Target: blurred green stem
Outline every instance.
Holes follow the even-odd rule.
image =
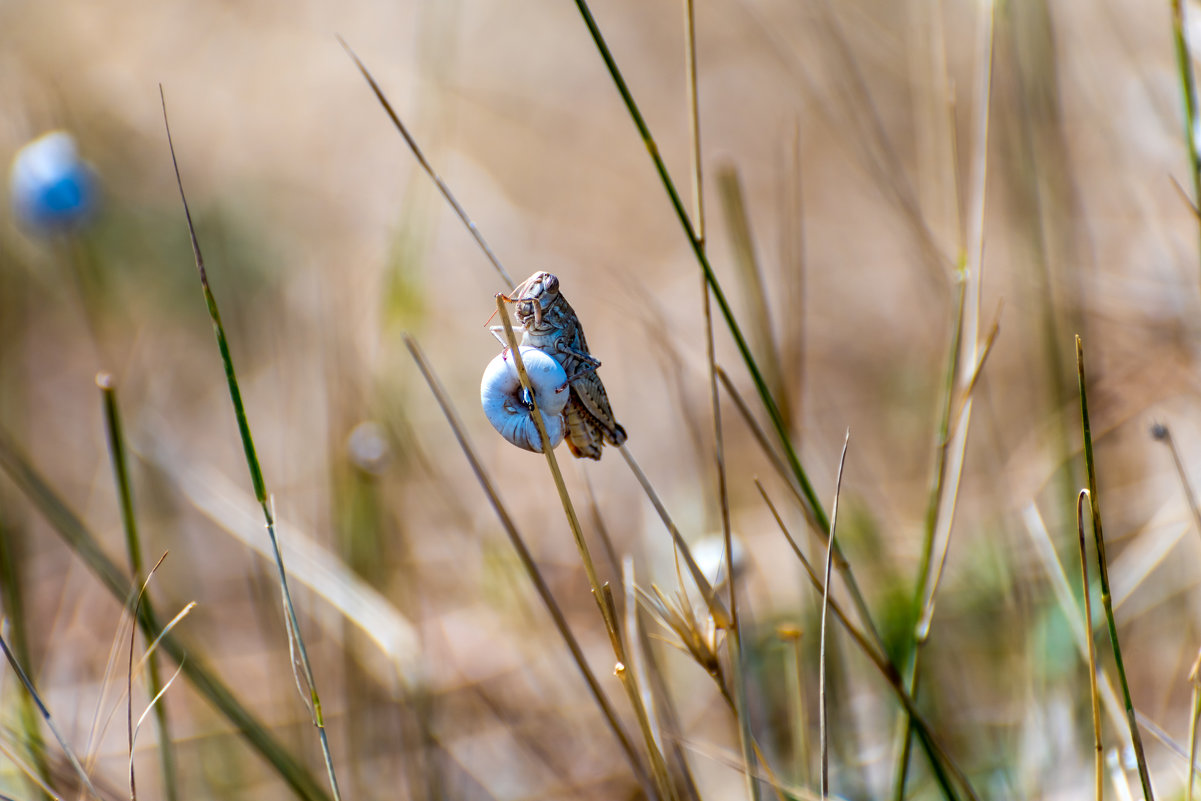
[[[913,614],[920,615],[927,588],[934,551],[934,543],[945,484],[951,417],[959,368],[965,311],[966,281],[959,281],[956,299],[956,310],[944,377],[941,415],[937,432],[935,463],[932,474],[913,604]],[[907,781],[912,741],[912,722],[908,713],[902,710],[899,721],[900,739],[892,800],[902,801]],[[911,697],[916,698],[921,646],[925,639],[919,637],[915,626],[908,626],[907,661],[904,667],[904,687]]]
[[[1185,21],[1185,0],[1171,0],[1171,9],[1173,38],[1185,120],[1185,135],[1193,193],[1194,212],[1201,207],[1201,157],[1198,152],[1198,108],[1196,85],[1188,44]],[[1201,216],[1198,216],[1199,238],[1201,238]]]
[[[100,373],[95,380],[102,393],[109,446],[125,532],[127,551],[134,583],[140,585],[144,579],[142,553],[134,509],[131,483],[129,478],[123,429],[116,397],[115,381],[109,373]],[[159,735],[159,750],[166,801],[178,801],[178,780],[167,712],[165,702],[153,704]],[[151,654],[148,663],[148,671],[150,698],[157,698],[164,690],[157,654]],[[157,620],[150,598],[145,596],[141,601],[142,609],[151,622],[157,626]]]
[[[1077,362],[1077,370],[1085,462],[1089,487],[1090,512],[1092,516],[1102,602],[1105,613],[1118,676],[1123,695],[1128,724],[1136,758],[1145,801],[1153,801],[1154,797],[1144,750],[1127,679],[1123,658],[1119,643],[1111,596],[1104,542],[1101,513],[1098,499],[1094,453],[1088,409],[1083,344],[1078,334],[1075,339]]]
[[[18,555],[17,531],[6,518],[0,517],[0,602],[13,622],[12,631],[12,646],[18,660],[24,665],[32,665],[28,640],[26,636],[26,622],[20,569],[17,563]],[[20,694],[20,720],[26,748],[43,785],[51,787],[52,777],[45,750],[45,743],[37,722],[37,714],[32,698],[27,694]],[[48,801],[52,796],[43,790],[42,797]]]

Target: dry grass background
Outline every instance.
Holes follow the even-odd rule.
[[[370,641],[332,609],[326,592],[297,591],[346,797],[628,798],[637,790],[399,337],[410,331],[426,349],[610,694],[621,699],[603,632],[541,457],[507,447],[477,413],[477,377],[498,347],[484,326],[502,284],[407,151],[334,36],[355,48],[513,274],[553,270],[580,316],[629,443],[690,541],[718,531],[699,272],[636,133],[572,3],[552,2],[101,4],[57,0],[0,4],[0,155],[50,127],[70,129],[103,182],[103,209],[75,242],[37,240],[5,217],[0,232],[0,422],[116,559],[123,545],[94,373],[114,372],[136,459],[134,485],[147,555],[171,551],[150,590],[162,612],[198,602],[180,633],[319,776],[320,757],[292,680],[271,566],[194,507],[189,494],[214,487],[202,474],[173,478],[160,460],[225,476],[249,497],[245,465],[190,255],[162,124],[156,84],[163,83],[182,171],[278,515],[356,569],[413,627],[401,687]],[[1028,1],[997,9],[984,230],[982,326],[1000,310],[1001,332],[979,384],[951,552],[925,669],[929,713],[984,797],[1085,797],[1092,747],[1086,677],[1026,526],[1037,507],[1074,576],[1074,495],[1083,482],[1072,335],[1082,334],[1089,354],[1098,460],[1119,616],[1136,706],[1181,744],[1188,738],[1188,670],[1198,647],[1201,549],[1168,451],[1146,435],[1153,420],[1169,425],[1192,474],[1201,448],[1196,361],[1201,284],[1197,221],[1174,182],[1190,187],[1168,3]],[[792,395],[803,462],[828,505],[844,430],[852,430],[843,497],[848,553],[883,624],[903,620],[920,546],[954,301],[953,265],[967,246],[978,4],[732,0],[696,9],[710,255],[744,322],[754,314],[732,261],[714,175],[726,164],[740,175]],[[71,740],[110,787],[124,787],[124,724],[89,740],[92,719],[108,714],[125,673],[104,674],[123,612],[14,487],[0,482],[0,524],[21,580],[32,673]],[[804,686],[816,699],[815,598],[753,486],[760,475],[778,501],[787,495],[735,412],[725,408],[733,526],[749,553],[743,588],[755,726],[780,765],[797,732],[782,711],[788,678],[774,625],[793,621],[805,630]],[[677,3],[607,0],[593,8],[678,185],[686,188],[689,165],[681,11]],[[167,696],[179,756],[181,797],[286,798],[289,790],[182,681]],[[888,795],[895,728],[881,683],[847,648],[834,718],[835,790],[849,798]],[[568,482],[582,505],[588,483],[619,551],[634,554],[640,582],[675,585],[669,539],[615,452],[598,464],[568,464]],[[663,662],[690,743],[737,753],[737,729],[703,672],[667,648]],[[384,426],[391,456],[376,476],[353,468],[347,437],[366,419]],[[737,771],[699,750],[691,755],[703,798],[734,798],[744,789]],[[1161,795],[1182,795],[1186,764],[1153,738],[1148,751]],[[15,681],[0,680],[5,747],[22,750]],[[153,731],[139,739],[140,794],[161,797]],[[717,325],[718,358],[749,398],[754,394],[723,326]],[[0,757],[0,789],[16,798],[34,797],[13,764]],[[923,777],[910,790],[924,797],[936,791]]]

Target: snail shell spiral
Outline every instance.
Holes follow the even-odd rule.
[[[523,449],[535,452],[542,452],[541,440],[532,416],[532,407],[526,402],[514,360],[507,348],[487,365],[481,381],[481,402],[485,415],[493,427],[509,442]],[[521,353],[552,448],[562,442],[565,432],[563,413],[570,395],[566,372],[555,359],[533,347],[521,347]]]

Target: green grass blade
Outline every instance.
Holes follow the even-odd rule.
[[[324,721],[321,703],[311,665],[297,619],[275,531],[275,522],[255,448],[226,337],[215,298],[212,294],[195,230],[188,206],[168,124],[164,94],[160,85],[164,123],[195,261],[207,307],[213,326],[255,495],[262,509],[272,549],[284,602],[290,647],[294,647],[298,662],[303,674],[297,681],[298,688],[310,711],[313,724],[316,728],[334,801],[340,801],[340,794]]]
[[[301,764],[294,759],[255,716],[245,708],[229,688],[174,636],[162,637],[160,646],[174,662],[182,667],[184,678],[231,723],[304,801],[332,801]],[[127,602],[131,581],[100,547],[96,538],[15,447],[7,435],[0,431],[0,467],[26,496],[53,528],[122,606]],[[136,619],[147,639],[153,641],[161,635],[162,629],[143,609]]]
[[[134,510],[132,488],[128,473],[127,452],[116,395],[115,382],[109,373],[100,373],[95,380],[101,390],[104,407],[107,436],[126,537],[127,554],[135,583],[141,583],[143,570],[142,552]],[[176,801],[178,797],[178,778],[175,766],[175,753],[171,739],[169,722],[165,703],[155,703],[153,707],[159,734],[159,752],[167,801]],[[156,698],[162,694],[164,687],[157,657],[151,655],[148,665],[150,696]],[[140,600],[147,616],[152,620],[156,619],[151,601],[147,596]]]
[[[1088,409],[1083,344],[1078,334],[1075,339],[1077,360],[1077,370],[1086,472],[1088,478],[1090,507],[1093,523],[1102,601],[1119,681],[1122,690],[1128,725],[1136,757],[1142,788],[1146,801],[1153,801],[1154,797],[1142,741],[1129,688],[1123,659],[1119,643],[1110,590],[1100,507],[1098,499],[1094,453]]]
[[[1192,186],[1194,191],[1192,202],[1195,208],[1201,205],[1201,156],[1198,152],[1198,104],[1196,84],[1185,29],[1185,15],[1184,0],[1171,0],[1172,32],[1185,121],[1185,137],[1188,155]],[[1197,222],[1201,227],[1201,217]]]
[[[700,266],[763,403],[783,449],[790,469],[799,486],[822,537],[829,536],[829,519],[790,440],[785,422],[777,404],[737,322],[707,257],[703,244],[696,233],[650,131],[593,17],[585,0],[574,0],[578,9],[650,156]],[[869,632],[878,643],[882,641],[860,589],[840,548],[835,549],[836,564],[844,578],[857,610]]]

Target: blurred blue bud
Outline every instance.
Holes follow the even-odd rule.
[[[95,180],[90,167],[79,159],[74,139],[69,133],[60,130],[46,133],[28,143],[16,153],[11,167],[9,179],[13,208],[22,222],[39,231],[53,231],[72,227],[87,217],[95,202]]]

